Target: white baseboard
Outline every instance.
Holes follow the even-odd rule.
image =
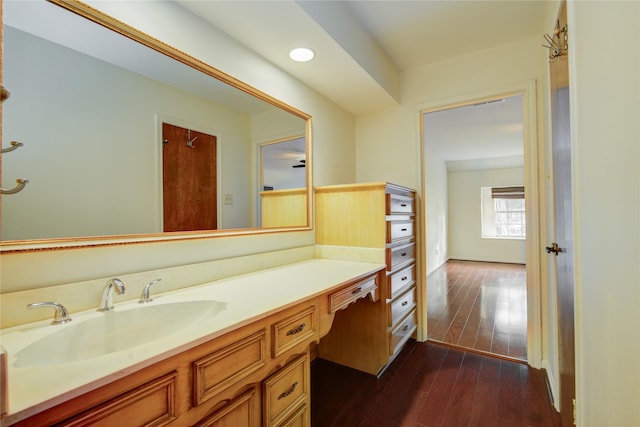
[[[559,412],[559,385],[556,381],[552,371],[547,360],[542,360],[541,366],[545,373],[547,381],[547,385],[549,388],[553,405],[555,409]]]

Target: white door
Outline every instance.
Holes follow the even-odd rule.
[[[573,219],[571,177],[571,141],[570,136],[568,62],[567,55],[559,57],[550,63],[551,91],[553,175],[555,226],[555,241],[546,249],[555,259],[557,297],[559,370],[560,400],[560,409],[564,426],[573,426],[573,401],[575,397],[574,285],[573,244]],[[563,3],[559,18],[559,29],[566,25],[566,4]]]

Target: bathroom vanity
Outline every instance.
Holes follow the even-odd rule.
[[[223,308],[166,337],[128,349],[66,363],[55,360],[49,364],[44,353],[40,361],[16,363],[16,354],[51,333],[110,313],[80,313],[67,325],[50,325],[46,321],[4,331],[2,339],[9,356],[10,373],[9,388],[10,413],[2,418],[2,425],[120,425],[125,419],[127,425],[278,426],[309,425],[310,403],[309,372],[310,368],[310,345],[317,342],[330,331],[336,312],[363,304],[374,306],[379,303],[379,286],[384,279],[384,265],[372,263],[314,259],[155,296],[152,303],[158,306],[211,299],[224,304]],[[116,305],[115,311],[136,310],[135,302]],[[351,343],[343,342],[347,352]]]

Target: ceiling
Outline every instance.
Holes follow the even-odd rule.
[[[289,0],[229,1],[173,0],[178,4],[209,22],[279,67],[320,92],[353,114],[364,114],[398,105],[400,101],[400,87],[401,73],[406,70],[427,65],[470,52],[522,39],[542,33],[545,2],[541,0],[526,1],[450,0],[368,0],[334,1],[311,0],[299,1]],[[295,63],[288,58],[289,49],[301,46],[309,47],[316,52],[316,58],[307,63]]]
[[[545,0],[412,0],[349,0],[345,1],[311,0],[249,0],[231,1],[173,0],[178,4],[209,22],[257,53],[356,115],[394,107],[400,104],[400,89],[402,72],[479,50],[542,34]],[[449,170],[460,170],[523,166],[522,98],[517,97],[497,103],[459,108],[430,114],[425,125],[429,143],[435,143]],[[288,51],[296,47],[310,47],[317,56],[309,63],[295,63],[288,58]]]
[[[428,113],[424,118],[425,146],[429,153],[434,154],[446,162],[447,170],[452,171],[523,167],[524,163],[524,136],[522,95],[517,95],[512,97]]]

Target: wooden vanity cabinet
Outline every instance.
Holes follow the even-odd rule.
[[[309,414],[309,344],[318,341],[318,309],[320,297],[316,297],[302,304],[283,310],[149,366],[90,392],[83,394],[13,425],[30,427],[55,425],[66,426],[163,426],[167,425],[186,426],[263,426],[263,404],[274,401],[280,404],[291,398],[277,398],[295,382],[297,387],[289,394],[296,399],[294,406],[282,408],[271,425],[284,425],[305,406],[304,414]],[[270,386],[263,389],[264,380]]]
[[[268,313],[257,319],[248,320],[246,324],[193,347],[173,350],[171,356],[143,368],[130,367],[118,373],[122,377],[97,388],[73,391],[74,396],[57,396],[59,404],[10,425],[34,427],[55,425],[60,426],[190,426],[245,427],[272,426],[310,426],[310,345],[319,341],[331,328],[335,315],[346,310],[341,310],[359,299],[375,300],[379,292],[378,285],[385,271],[379,271],[346,282],[293,306]]]
[[[338,312],[331,330],[318,344],[318,355],[323,358],[376,375],[381,373],[399,352],[416,330],[416,310],[418,297],[416,286],[416,213],[415,192],[408,188],[385,182],[315,187],[316,231],[316,242],[320,245],[373,248],[383,251],[386,272],[380,280],[379,301],[361,300],[343,312]]]

